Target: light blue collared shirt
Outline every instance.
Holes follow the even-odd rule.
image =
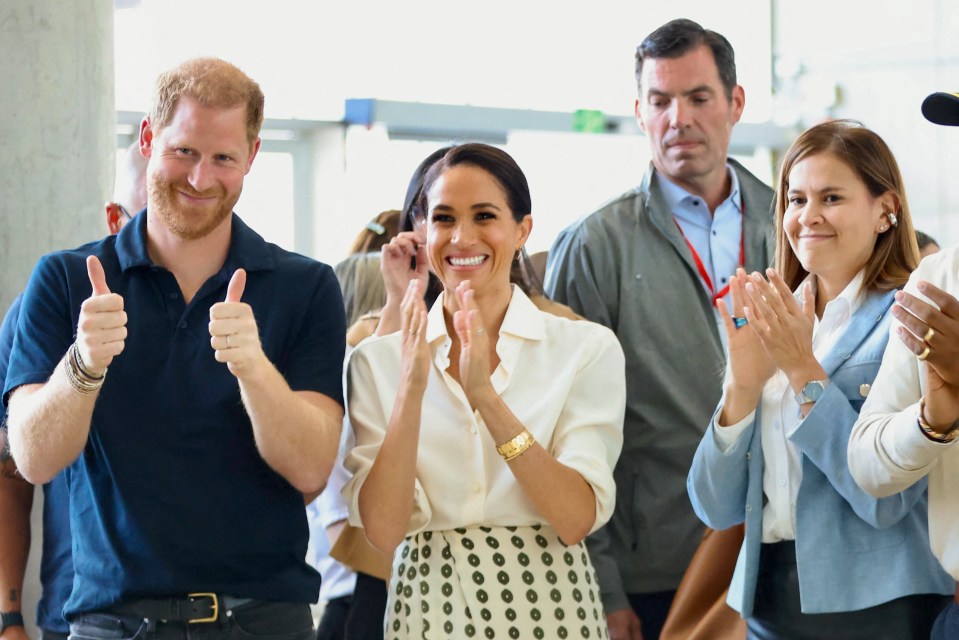
[[[737,175],[727,163],[727,174],[731,179],[730,195],[717,208],[712,216],[707,205],[701,197],[692,194],[656,173],[655,176],[666,203],[690,244],[694,247],[712,281],[716,292],[725,288],[739,264],[743,223],[742,212],[742,199]],[[732,310],[732,298],[727,294],[724,298],[728,308]],[[707,284],[703,281],[703,287],[708,291]]]

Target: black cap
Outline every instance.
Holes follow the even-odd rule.
[[[951,126],[959,126],[959,93],[943,92],[937,92],[926,97],[922,104],[921,109],[923,115],[926,119],[935,124]]]

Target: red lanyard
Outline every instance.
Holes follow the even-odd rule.
[[[679,230],[691,253],[699,274],[706,286],[714,307],[718,299],[724,298],[729,291],[729,283],[717,293],[713,283],[698,253],[683,231],[675,217],[674,222]],[[743,268],[745,256],[745,245],[744,241],[745,231],[745,224],[744,205],[741,198],[740,204],[740,208],[742,220],[742,225],[740,241],[740,252],[738,266]]]

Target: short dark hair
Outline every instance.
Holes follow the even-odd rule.
[[[719,33],[704,28],[694,21],[687,19],[676,19],[661,26],[648,35],[636,49],[635,60],[635,72],[637,84],[641,93],[641,77],[643,64],[646,59],[664,58],[669,59],[679,58],[699,46],[707,46],[711,51],[728,100],[732,99],[732,92],[737,82],[734,50],[728,40]]]
[[[927,246],[934,245],[939,246],[939,244],[933,237],[926,233],[917,229],[915,231],[919,252],[923,251]]]

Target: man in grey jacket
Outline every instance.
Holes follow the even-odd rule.
[[[746,105],[743,88],[736,83],[734,53],[726,38],[689,20],[674,20],[651,33],[636,50],[636,75],[640,93],[634,111],[652,149],[652,164],[640,186],[614,199],[561,232],[550,251],[546,283],[547,294],[581,314],[616,331],[625,352],[628,392],[623,451],[616,469],[617,505],[612,520],[588,540],[601,588],[612,640],[657,639],[679,582],[704,532],[689,503],[685,483],[692,457],[720,397],[725,356],[715,301],[728,298],[727,278],[740,266],[750,271],[764,269],[772,259],[771,189],[727,156],[730,136]]]

